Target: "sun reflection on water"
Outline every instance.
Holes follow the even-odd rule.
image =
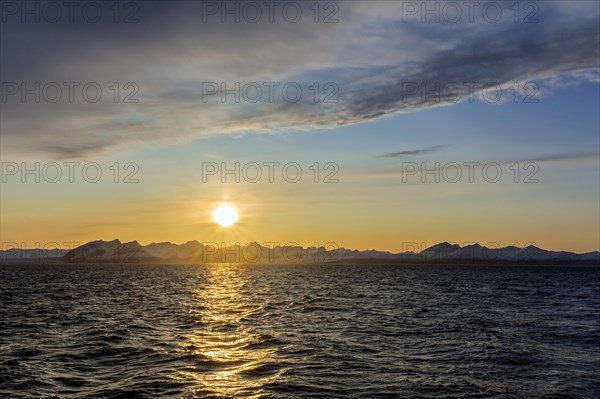
[[[195,302],[191,311],[201,324],[201,328],[186,336],[186,351],[202,360],[194,369],[187,369],[180,372],[179,378],[192,382],[195,387],[192,391],[193,397],[240,397],[257,398],[270,397],[265,391],[265,387],[280,378],[285,371],[276,366],[275,356],[276,346],[272,343],[273,337],[264,334],[249,325],[249,320],[252,315],[261,312],[261,304],[252,300],[252,294],[245,289],[249,279],[238,266],[224,265],[211,265],[208,271],[206,284],[195,291]]]

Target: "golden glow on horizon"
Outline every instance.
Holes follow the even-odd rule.
[[[215,209],[212,213],[213,217],[213,221],[223,227],[229,227],[235,223],[238,219],[238,215],[236,210],[233,206],[229,205],[222,205]]]
[[[570,197],[556,196],[549,200],[543,185],[531,185],[531,197],[520,199],[517,207],[511,198],[498,196],[496,190],[485,190],[475,184],[446,184],[442,196],[439,184],[386,185],[386,194],[374,200],[375,186],[367,190],[360,181],[349,178],[348,184],[319,185],[308,179],[302,184],[234,184],[198,185],[193,177],[164,183],[157,177],[135,187],[120,185],[89,185],[84,189],[69,189],[57,184],[28,185],[9,183],[10,189],[2,185],[1,194],[0,236],[5,249],[16,247],[71,249],[74,245],[101,239],[127,242],[136,240],[145,245],[155,242],[183,243],[194,240],[204,243],[224,243],[228,246],[256,241],[262,245],[297,243],[304,247],[333,242],[339,247],[362,250],[373,249],[397,252],[405,251],[415,243],[427,247],[446,241],[467,245],[477,241],[482,245],[525,246],[530,243],[547,250],[566,250],[580,253],[597,251],[600,238],[598,223],[600,212],[591,187],[576,208],[572,206]],[[225,228],[213,220],[213,211],[223,205],[233,206],[238,217],[233,225]],[[571,231],[567,236],[556,231]],[[124,188],[131,190],[120,195]]]

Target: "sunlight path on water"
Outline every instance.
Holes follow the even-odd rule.
[[[271,397],[263,391],[266,386],[278,380],[285,371],[276,366],[275,354],[277,349],[271,336],[252,328],[244,321],[253,316],[263,313],[263,307],[259,301],[252,300],[252,292],[246,291],[248,276],[238,266],[226,265],[211,265],[208,270],[206,286],[198,287],[194,293],[195,297],[190,312],[198,321],[201,327],[186,337],[185,349],[189,354],[201,359],[197,367],[180,372],[178,379],[183,379],[193,383],[192,393],[194,397],[243,397],[254,398]]]

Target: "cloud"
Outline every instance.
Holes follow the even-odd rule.
[[[501,162],[504,164],[525,163],[530,162],[549,162],[568,161],[591,160],[600,160],[600,152],[572,152],[570,153],[559,153],[544,155],[532,156],[528,158],[519,158],[508,160]]]
[[[458,159],[442,161],[420,162],[404,162],[395,166],[390,166],[383,168],[374,169],[363,173],[364,176],[371,177],[376,176],[413,175],[422,171],[431,172],[442,172],[444,168],[452,165],[452,169],[458,165],[466,170],[470,167],[479,169],[486,165],[495,163],[499,165],[510,166],[516,163],[524,165],[531,163],[551,163],[571,161],[575,162],[580,161],[596,161],[595,164],[600,160],[600,152],[588,151],[586,152],[572,152],[556,153],[541,155],[532,155],[528,157],[480,160],[466,159]],[[472,164],[469,167],[467,163]]]
[[[2,82],[24,83],[30,88],[37,82],[79,82],[73,102],[66,101],[67,93],[57,102],[20,100],[18,93],[2,103],[1,140],[3,155],[36,154],[57,158],[93,157],[102,153],[145,143],[156,144],[193,140],[218,134],[323,130],[436,106],[449,106],[466,100],[487,84],[506,86],[513,83],[573,76],[578,79],[597,81],[597,75],[586,72],[599,69],[600,45],[598,11],[593,7],[578,11],[578,6],[563,2],[545,3],[535,24],[515,24],[511,17],[495,24],[480,20],[455,23],[423,23],[417,18],[404,19],[401,2],[339,2],[338,23],[315,23],[307,2],[301,22],[222,23],[218,17],[202,23],[202,2],[140,2],[139,24],[116,24],[109,18],[96,23],[20,23],[12,18],[0,26],[2,49],[0,60]],[[253,83],[277,82],[274,101],[269,101],[266,89],[257,103],[229,94],[221,102],[221,83],[227,90]],[[82,86],[93,81],[102,88],[102,99],[95,104],[82,99]],[[297,83],[303,94],[297,102],[285,97],[284,86]],[[130,82],[135,83],[137,104],[122,101],[132,90],[124,88]],[[220,90],[204,99],[203,83],[215,82]],[[114,102],[114,82],[119,82],[118,101]],[[476,84],[475,93],[467,93],[471,84]]]
[[[394,158],[407,156],[414,155],[422,155],[441,150],[441,149],[446,147],[446,145],[435,145],[437,146],[432,146],[419,149],[402,151],[390,153],[383,154],[382,157],[390,158]]]

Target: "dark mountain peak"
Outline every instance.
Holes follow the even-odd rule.
[[[97,240],[91,241],[82,245],[82,246],[101,245],[105,244],[116,245],[120,245],[121,243],[122,242],[118,239],[116,239],[109,241],[101,240]]]
[[[120,248],[123,248],[129,250],[138,250],[143,248],[143,247],[137,240],[133,240],[135,241],[126,242],[119,245]]]
[[[443,242],[438,244],[437,244],[425,249],[420,253],[445,253],[458,250],[461,248],[460,245],[456,244],[451,244],[447,242]]]
[[[495,248],[498,250],[504,250],[509,251],[520,250],[520,248],[513,245],[511,246],[509,246],[501,248]]]
[[[483,246],[478,243],[473,243],[475,244],[468,245],[462,248],[465,249],[488,249],[487,247]]]

